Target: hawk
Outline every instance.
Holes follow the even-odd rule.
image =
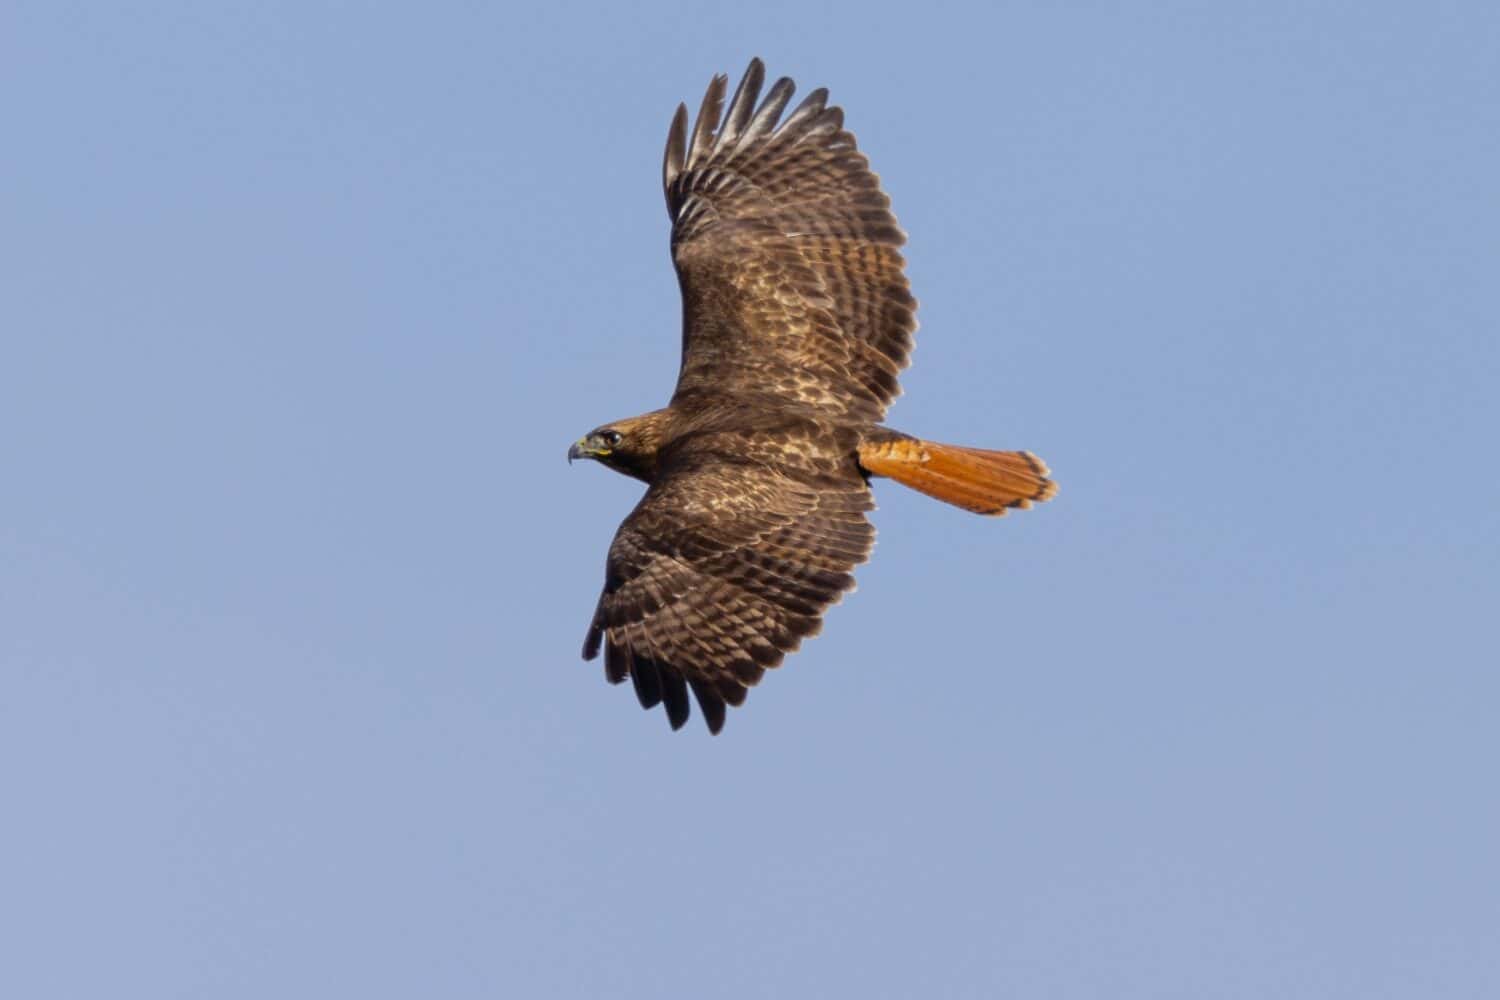
[[[686,105],[679,105],[668,133],[662,170],[673,254],[683,302],[682,361],[674,394],[665,408],[599,426],[569,448],[568,459],[588,458],[649,484],[643,498],[620,526],[608,552],[604,586],[582,648],[586,661],[603,653],[605,678],[616,685],[630,678],[642,707],[663,706],[674,731],[688,721],[690,689],[712,734],[763,675],[820,630],[823,613],[854,586],[851,570],[868,558],[873,543],[871,477],[886,477],[974,513],[997,516],[1056,494],[1046,466],[1030,452],[983,450],[925,441],[881,425],[911,351],[916,309],[899,250],[905,240],[876,177],[824,88],[815,90],[784,118],[795,84],[778,79],[761,99],[764,65],[755,58],[725,108],[726,76],[712,79],[691,130]]]

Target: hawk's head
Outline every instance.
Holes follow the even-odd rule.
[[[656,469],[658,451],[662,438],[660,423],[664,416],[660,411],[603,425],[591,431],[569,448],[568,461],[580,458],[593,459],[617,471],[649,482]]]

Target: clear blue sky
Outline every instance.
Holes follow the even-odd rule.
[[[6,997],[629,997],[1466,998],[1500,995],[1500,468],[1500,9],[1491,3],[997,4],[964,13],[943,4],[86,4],[11,1],[0,21],[0,937]],[[582,430],[663,403],[676,373],[679,311],[659,187],[660,149],[673,107],[752,57],[843,104],[905,227],[923,329],[892,425],[941,440],[1037,450],[1063,485],[1053,505],[991,522],[878,483],[880,543],[857,592],[712,740],[697,721],[677,735],[577,657],[610,539],[640,486],[563,454]]]

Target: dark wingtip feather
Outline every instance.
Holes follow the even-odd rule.
[[[759,58],[753,58],[737,88],[731,101],[722,127],[716,140],[716,148],[723,148],[733,145],[750,121],[764,81],[764,65]]]
[[[603,630],[596,624],[591,624],[582,647],[582,658],[586,661],[594,660],[598,656],[603,636]]]
[[[671,728],[675,731],[681,729],[691,715],[686,681],[678,671],[669,666],[663,665],[660,670],[662,700],[665,706]]]
[[[788,135],[798,132],[819,116],[825,108],[829,94],[827,88],[817,88],[807,95],[781,125],[779,132]]]
[[[774,83],[741,137],[740,147],[762,140],[772,134],[781,115],[795,90],[795,84],[790,78],[782,77]]]
[[[646,709],[653,708],[663,700],[663,680],[662,673],[655,661],[645,657],[630,655],[630,674],[640,705]]]
[[[612,684],[622,683],[629,676],[629,664],[628,657],[620,646],[612,642],[605,645],[605,676],[607,681]]]
[[[680,103],[672,119],[663,156],[663,187],[665,192],[669,192],[672,183],[683,170],[686,153],[686,141],[688,118],[686,105]]]
[[[715,689],[704,682],[692,680],[690,684],[710,733],[716,735],[722,730],[726,715],[725,703]]]
[[[710,151],[715,130],[718,126],[722,113],[724,95],[727,85],[727,76],[720,74],[713,77],[702,101],[692,132],[687,154],[687,164],[696,163]]]

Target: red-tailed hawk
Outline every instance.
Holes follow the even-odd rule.
[[[643,707],[663,704],[673,730],[688,720],[690,688],[712,733],[722,729],[728,705],[739,706],[763,674],[820,629],[822,614],[854,585],[850,570],[867,559],[873,543],[871,476],[884,476],[975,513],[997,515],[1055,495],[1045,464],[1026,451],[986,451],[923,441],[880,425],[911,351],[916,309],[898,249],[905,240],[875,175],[824,89],[814,91],[783,119],[795,85],[783,77],[760,99],[765,67],[756,59],[724,111],[726,76],[713,78],[691,132],[686,106],[679,106],[668,133],[663,173],[673,256],[683,297],[683,355],[677,386],[668,407],[599,426],[570,448],[569,459],[588,457],[650,485],[643,499],[623,522],[609,550],[604,587],[583,646],[585,660],[603,653],[606,678],[614,684],[630,678]]]

